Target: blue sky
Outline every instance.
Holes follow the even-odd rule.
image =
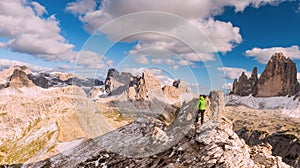
[[[297,65],[298,72],[300,72],[300,1],[254,0],[236,1],[226,0],[220,1],[200,0],[190,0],[184,4],[179,0],[152,1],[142,0],[108,0],[104,1],[86,0],[53,0],[49,1],[43,0],[13,0],[6,2],[0,1],[0,70],[12,65],[21,64],[29,66],[33,71],[61,71],[81,74],[88,77],[104,77],[108,68],[114,67],[122,71],[128,71],[134,74],[141,73],[146,67],[165,84],[170,84],[173,79],[181,78],[198,91],[206,93],[212,89],[219,89],[228,85],[244,71],[248,75],[255,65],[261,73],[271,55],[280,51],[292,59]]]

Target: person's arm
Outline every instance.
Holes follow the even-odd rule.
[[[196,105],[198,111],[200,108],[200,103],[201,105],[200,98],[197,103],[197,107]]]

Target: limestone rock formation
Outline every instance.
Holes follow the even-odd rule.
[[[188,88],[183,80],[179,79],[177,81],[176,79],[173,83],[173,86],[178,89],[179,89],[180,93],[190,93],[191,92],[190,88]]]
[[[124,72],[119,73],[117,70],[112,68],[113,69],[109,69],[107,75],[106,79],[104,83],[105,87],[105,91],[111,95],[119,95],[125,91],[129,88],[130,81],[133,76],[132,74]]]
[[[261,167],[290,168],[287,164],[283,163],[280,157],[272,156],[270,152],[270,147],[266,146],[258,146],[251,148],[242,141],[232,129],[232,123],[225,118],[221,118],[219,122],[207,121],[202,127],[198,126],[194,129],[190,129],[188,115],[194,107],[197,101],[195,100],[182,108],[172,125],[164,125],[154,119],[141,118],[132,123],[117,130],[83,143],[79,145],[65,154],[61,154],[44,161],[32,164],[22,165],[25,167],[41,167],[45,166],[54,167],[63,167],[67,166],[74,167],[126,167],[130,168],[135,167],[202,167],[221,167],[228,168],[235,167],[256,168]]]
[[[297,74],[296,65],[290,58],[286,58],[283,54],[284,53],[275,53],[271,58],[268,63],[265,69],[259,79],[257,85],[257,92],[253,94],[258,97],[267,97],[278,96],[295,95],[299,90],[299,84],[297,80]]]
[[[30,87],[34,86],[34,85],[31,80],[29,80],[25,72],[21,70],[17,69],[15,69],[13,73],[9,79],[8,84],[8,86],[13,87],[19,88],[22,87]]]
[[[53,74],[55,76],[57,76],[61,81],[65,81],[71,78],[77,77],[77,75],[69,73],[53,72],[55,73],[50,73]]]
[[[238,80],[236,78],[234,81],[233,85],[233,89],[232,93],[236,95],[243,96],[247,96],[253,93],[256,89],[256,85],[258,80],[257,73],[257,67],[255,67],[252,72],[251,76],[248,80],[247,74],[246,76],[244,72],[242,72],[242,73]]]
[[[291,96],[296,95],[300,90],[299,82],[297,80],[297,74],[296,65],[290,58],[286,58],[282,53],[276,53],[271,57],[265,69],[258,80],[257,75],[257,68],[255,67],[250,78],[247,77],[244,72],[241,75],[238,80],[235,80],[233,84],[233,89],[231,93],[236,95],[243,96],[247,96],[251,94],[256,97],[263,97],[284,96],[288,95]]]
[[[211,91],[209,97],[210,101],[211,100],[209,105],[209,111],[207,112],[210,117],[211,120],[218,122],[219,120],[220,119],[225,116],[225,107],[224,96],[222,92],[220,91]]]
[[[69,85],[75,85],[81,87],[90,87],[103,85],[103,82],[98,79],[84,78],[77,77],[75,76],[63,81],[63,80],[60,79],[60,76],[56,76],[55,74],[46,73],[44,72],[42,73],[32,74],[28,74],[28,78],[36,85],[42,88],[61,87],[63,87]]]
[[[143,76],[139,79],[138,94],[138,98],[143,99],[144,99],[148,98],[148,94],[154,90],[161,90],[161,84],[159,80],[153,74],[146,70],[145,70],[142,75]]]
[[[28,67],[24,66],[20,66],[16,65],[17,66],[12,66],[9,68],[2,71],[0,71],[0,85],[6,86],[8,82],[8,81],[15,70],[19,70],[25,72],[26,76],[27,75],[32,73],[30,69]]]
[[[129,99],[134,100],[134,99],[138,100],[142,100],[149,99],[149,94],[154,91],[160,91],[162,92],[161,84],[158,78],[156,78],[153,74],[146,70],[142,73],[142,76],[138,75],[130,78],[128,93],[128,95]]]
[[[163,93],[167,98],[171,99],[175,99],[175,100],[180,98],[181,94],[180,90],[173,86],[172,86],[167,85],[163,87]]]

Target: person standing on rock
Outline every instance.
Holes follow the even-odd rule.
[[[206,109],[206,96],[204,95],[199,95],[199,100],[197,104],[198,111],[197,109],[196,114],[195,121],[196,125],[198,123],[199,113],[201,114],[201,125],[203,124],[204,120],[204,113]]]

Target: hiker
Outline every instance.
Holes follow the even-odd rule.
[[[199,95],[199,100],[197,104],[198,111],[197,109],[196,114],[195,122],[197,125],[198,121],[198,116],[200,112],[201,114],[201,125],[203,124],[204,120],[204,113],[206,109],[206,95]]]

